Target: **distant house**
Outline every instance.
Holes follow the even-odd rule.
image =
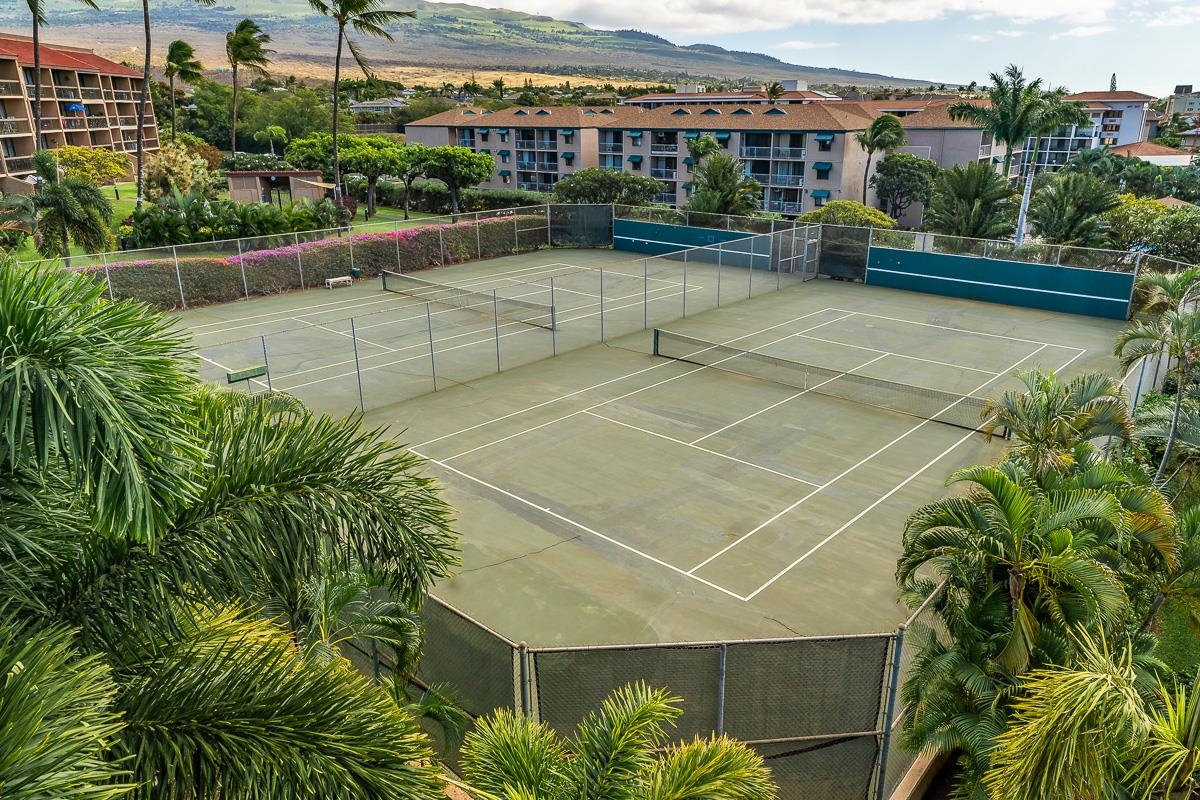
[[[285,193],[290,203],[305,200],[316,202],[325,197],[327,189],[332,189],[332,184],[323,183],[321,171],[294,170],[290,171],[227,171],[227,185],[232,201],[245,204],[277,202],[282,207]]]
[[[1112,152],[1117,155],[1135,158],[1161,166],[1188,166],[1195,158],[1194,154],[1184,150],[1169,147],[1145,141],[1112,148]]]
[[[391,97],[372,100],[360,101],[350,101],[349,110],[355,114],[385,114],[403,108],[408,104],[406,99],[398,97]]]
[[[1194,150],[1200,148],[1200,127],[1180,132],[1181,147],[1185,149]]]
[[[1169,208],[1174,208],[1186,206],[1192,206],[1193,204],[1175,197],[1169,197],[1158,198],[1156,202]]]

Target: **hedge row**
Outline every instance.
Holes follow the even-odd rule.
[[[523,215],[410,228],[392,232],[357,234],[248,251],[239,256],[193,256],[108,263],[106,275],[113,297],[142,300],[160,311],[225,302],[247,297],[322,286],[325,278],[349,275],[352,265],[368,277],[377,277],[382,269],[408,271],[535,250],[546,245],[545,217]],[[99,266],[86,269],[100,282],[106,279],[105,267]]]
[[[515,189],[478,189],[468,188],[460,191],[460,212],[496,210],[516,207],[546,204],[552,200],[551,195]],[[412,184],[411,210],[436,214],[446,214],[451,212],[451,201],[448,188],[441,181],[419,180]],[[403,208],[405,191],[403,183],[382,180],[377,184],[377,204],[398,208]],[[360,202],[366,202],[366,181],[361,179],[348,179],[349,189]]]

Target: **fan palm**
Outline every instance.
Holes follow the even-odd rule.
[[[1043,490],[1024,465],[1011,460],[995,466],[968,467],[952,474],[946,484],[969,484],[968,493],[924,505],[908,519],[903,537],[903,552],[896,574],[902,586],[917,576],[917,571],[928,566],[944,579],[975,587],[986,575],[1002,582],[1006,590],[1010,623],[995,661],[1011,675],[1027,670],[1039,647],[1045,647],[1063,626],[1074,623],[1114,622],[1126,608],[1127,598],[1113,570],[1101,557],[1109,547],[1111,532],[1124,529],[1122,503],[1110,492],[1094,489]]]
[[[231,151],[237,153],[237,127],[239,80],[239,69],[247,69],[263,77],[267,76],[266,67],[271,63],[270,54],[274,52],[266,47],[271,41],[271,37],[267,34],[251,19],[244,19],[236,25],[234,30],[226,34],[226,54],[231,67],[232,78],[231,135]]]
[[[864,174],[862,194],[862,203],[866,205],[868,183],[871,173],[871,163],[874,153],[878,151],[887,152],[902,146],[906,143],[906,135],[899,119],[892,114],[882,114],[871,122],[864,131],[855,134],[855,140],[869,156]]]
[[[332,91],[333,114],[332,133],[332,163],[335,201],[340,198],[341,178],[338,141],[340,102],[339,89],[343,46],[348,48],[356,64],[367,76],[371,76],[368,62],[356,43],[348,37],[347,26],[358,33],[392,42],[395,38],[386,30],[386,26],[405,18],[416,17],[415,11],[395,11],[387,9],[382,0],[309,0],[310,7],[319,14],[333,19],[337,26],[337,33],[334,80]]]
[[[203,76],[204,67],[195,57],[194,50],[190,44],[182,40],[174,40],[168,46],[168,50],[164,73],[169,83],[169,92],[171,104],[171,140],[175,143],[177,127],[175,84],[176,77],[183,83],[190,84],[200,80]]]
[[[39,190],[32,200],[37,213],[37,247],[40,254],[47,258],[62,258],[69,266],[71,242],[77,243],[90,253],[105,250],[111,237],[112,206],[99,187],[87,180],[60,175],[57,161],[50,151],[41,151],[34,156],[34,168],[41,181]]]
[[[1176,379],[1176,391],[1173,411],[1163,454],[1155,478],[1161,481],[1171,457],[1179,427],[1180,414],[1184,398],[1189,389],[1189,380],[1194,354],[1200,346],[1200,312],[1167,310],[1154,320],[1134,322],[1118,334],[1114,353],[1120,358],[1123,370],[1128,370],[1142,358],[1154,359],[1166,355],[1173,365],[1172,370]]]
[[[943,171],[935,184],[930,204],[925,213],[925,222],[928,229],[936,233],[969,238],[990,239],[1004,238],[1013,232],[1015,212],[1011,191],[1006,180],[997,174],[993,166],[983,162],[973,162],[966,165],[956,165]]]
[[[46,23],[44,0],[26,0],[27,5],[30,12],[32,24],[32,36],[34,87],[33,103],[34,145],[34,153],[42,148],[42,134],[41,113],[42,89],[40,39],[40,27]],[[93,0],[78,0],[84,5],[92,9],[97,9],[99,5]]]
[[[687,210],[707,213],[748,216],[760,210],[762,201],[762,187],[757,180],[745,174],[745,164],[733,154],[715,153],[706,158],[695,168],[693,181],[694,187],[689,199]]]
[[[580,723],[573,738],[563,742],[547,724],[535,722],[504,708],[481,720],[464,742],[461,764],[467,783],[486,796],[508,800],[539,797],[638,798],[665,800],[672,798],[705,798],[709,800],[770,800],[777,791],[761,758],[744,745],[722,736],[679,744],[668,744],[667,726],[681,715],[680,700],[663,690],[652,690],[638,683],[618,689]]]
[[[1017,441],[1009,451],[1026,458],[1039,478],[1052,470],[1062,470],[1073,464],[1077,446],[1101,437],[1114,437],[1124,442],[1131,438],[1133,425],[1126,393],[1119,380],[1102,373],[1088,373],[1064,382],[1056,373],[1031,370],[1018,372],[1016,376],[1024,386],[1024,390],[1010,390],[986,402],[982,414],[988,421],[986,432],[990,436],[1000,428],[1010,432]]]
[[[1120,204],[1116,193],[1097,177],[1086,173],[1067,173],[1055,175],[1035,193],[1029,208],[1029,217],[1033,232],[1049,244],[1080,247],[1102,247],[1108,244],[1108,225],[1102,214]]]

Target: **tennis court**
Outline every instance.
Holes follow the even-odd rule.
[[[888,631],[907,615],[897,602],[893,574],[904,519],[916,506],[945,494],[944,479],[956,467],[996,459],[1001,447],[974,430],[980,400],[1013,385],[1012,371],[1040,366],[1071,373],[1116,366],[1108,353],[1118,324],[1092,319],[762,271],[621,258],[613,252],[554,250],[421,272],[419,278],[465,291],[433,296],[429,286],[409,287],[424,299],[383,291],[378,280],[332,291],[318,290],[202,309],[181,315],[197,336],[208,377],[223,380],[225,370],[263,361],[261,338],[269,345],[273,384],[327,411],[347,411],[359,405],[358,391],[390,402],[365,404],[368,422],[388,424],[430,462],[458,514],[464,552],[463,572],[435,590],[440,597],[511,638],[538,646],[684,641]],[[554,321],[520,318],[552,307]]]

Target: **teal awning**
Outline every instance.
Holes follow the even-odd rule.
[[[682,188],[690,192],[694,185],[690,182],[686,182],[682,184]]]
[[[639,131],[630,131],[626,134],[631,138],[641,138],[643,135],[643,131],[637,130]]]
[[[509,133],[509,129],[505,128],[494,128],[494,133],[507,135]]]
[[[727,141],[731,138],[731,132],[718,132],[714,134],[715,139],[720,142]]]
[[[488,136],[490,132],[490,128],[478,128],[477,131],[480,135],[484,136]]]
[[[574,135],[575,131],[572,129],[559,129],[559,134],[565,137],[570,137]]]
[[[828,198],[830,195],[830,191],[823,189],[819,189],[811,191],[811,196],[814,198]]]
[[[700,134],[698,131],[689,131],[685,133],[683,138],[690,140],[699,138]]]
[[[814,170],[823,171],[829,171],[832,167],[832,162],[814,162],[811,166]]]
[[[570,151],[566,151],[560,154],[563,161],[570,161],[574,159],[575,153]]]
[[[498,154],[502,156],[509,156],[511,153],[511,151],[507,149],[500,149],[502,150],[498,150]]]
[[[628,156],[628,162],[634,164],[640,164],[643,160],[643,156],[638,154]]]
[[[824,141],[833,141],[836,135],[832,133],[819,133],[814,136],[815,140],[819,142]]]
[[[694,164],[694,160],[692,157],[688,156],[683,159],[683,163],[690,166],[690,165]]]
[[[511,177],[511,171],[506,169],[498,171],[499,176],[504,177]]]

